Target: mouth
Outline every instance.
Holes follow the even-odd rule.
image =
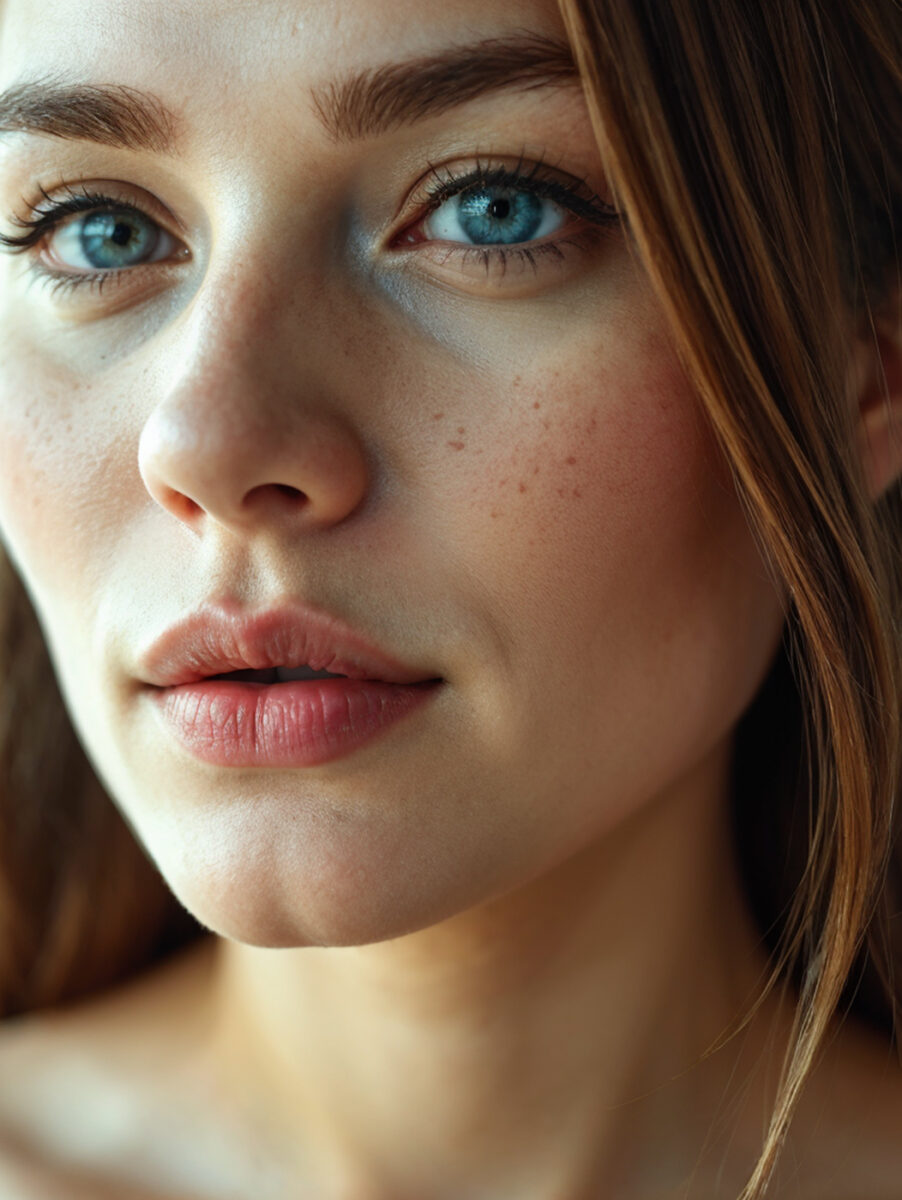
[[[345,757],[380,737],[438,696],[442,679],[432,678],[403,683],[344,675],[305,666],[233,670],[152,691],[158,716],[183,748],[200,761],[225,767],[300,768],[320,766]]]
[[[206,681],[228,681],[254,683],[263,685],[306,680],[339,679],[348,679],[347,675],[332,672],[325,670],[317,670],[305,665],[293,668],[285,667],[276,667],[264,669],[242,669],[207,677]]]
[[[142,655],[140,671],[149,698],[166,731],[190,754],[203,762],[228,767],[294,768],[319,766],[344,757],[385,736],[399,723],[407,725],[413,738],[421,727],[414,714],[429,709],[437,700],[444,681],[434,670],[409,664],[384,651],[337,618],[294,602],[256,615],[211,605],[169,629]]]

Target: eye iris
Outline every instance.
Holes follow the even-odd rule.
[[[133,265],[154,249],[158,234],[135,214],[121,213],[97,213],[86,216],[81,225],[79,241],[81,250],[88,262],[95,268],[114,268]]]
[[[478,188],[462,193],[458,198],[458,218],[461,228],[474,244],[517,243],[532,239],[542,224],[543,214],[543,200],[531,192],[497,188]]]

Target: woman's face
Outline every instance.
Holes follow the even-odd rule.
[[[681,785],[719,748],[755,692],[776,647],[783,616],[699,407],[679,366],[646,276],[604,204],[611,199],[580,90],[544,39],[565,39],[552,0],[345,0],[190,0],[43,0],[6,0],[0,42],[0,89],[31,82],[123,86],[150,94],[172,111],[173,152],[114,135],[100,107],[43,104],[70,137],[25,132],[26,92],[20,92],[0,142],[0,231],[72,197],[103,196],[118,209],[69,212],[21,255],[0,257],[0,532],[36,604],[74,722],[105,783],[179,897],[211,929],[260,945],[367,942],[423,927],[536,878]],[[201,609],[257,614],[290,601],[340,619],[420,676],[443,680],[419,705],[371,739],[313,766],[224,765],[187,750],[164,719],[145,667],[147,647],[171,626]],[[466,45],[473,62],[444,81],[441,58]]]

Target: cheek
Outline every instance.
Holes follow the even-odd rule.
[[[103,577],[103,562],[118,538],[116,514],[122,512],[123,484],[122,461],[110,436],[109,402],[100,407],[91,387],[67,372],[64,378],[30,353],[10,354],[0,375],[0,532],[12,557],[41,609],[51,618],[63,598],[84,618]]]
[[[482,445],[475,435],[447,453],[462,463],[453,499],[454,539],[464,558],[461,575],[478,579],[488,620],[505,621],[497,640],[505,646],[508,662],[501,690],[511,687],[536,714],[536,738],[552,724],[559,747],[568,743],[576,756],[593,744],[608,773],[620,761],[623,781],[635,779],[639,759],[662,774],[676,771],[729,727],[751,698],[775,650],[782,624],[782,607],[745,520],[726,465],[704,415],[672,351],[661,340],[623,335],[589,363],[553,366],[508,380],[508,393],[518,399]],[[604,724],[611,731],[609,740],[595,732]]]
[[[514,397],[499,418],[461,422],[441,413],[442,420],[453,426],[445,440],[443,473],[452,493],[445,520],[455,523],[458,542],[493,544],[492,561],[541,575],[567,564],[566,583],[573,586],[605,564],[625,584],[670,556],[683,563],[718,538],[719,518],[740,519],[727,468],[676,360],[666,348],[647,338],[630,356],[602,352],[590,363],[575,367],[544,367],[497,383],[497,393]],[[493,396],[485,396],[483,412],[491,412]]]

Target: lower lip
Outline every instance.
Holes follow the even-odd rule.
[[[164,723],[186,750],[203,762],[232,767],[314,767],[343,757],[377,737],[432,697],[442,681],[435,680],[413,685],[398,685],[373,681],[340,678],[267,684],[211,680],[154,690],[153,697]]]

